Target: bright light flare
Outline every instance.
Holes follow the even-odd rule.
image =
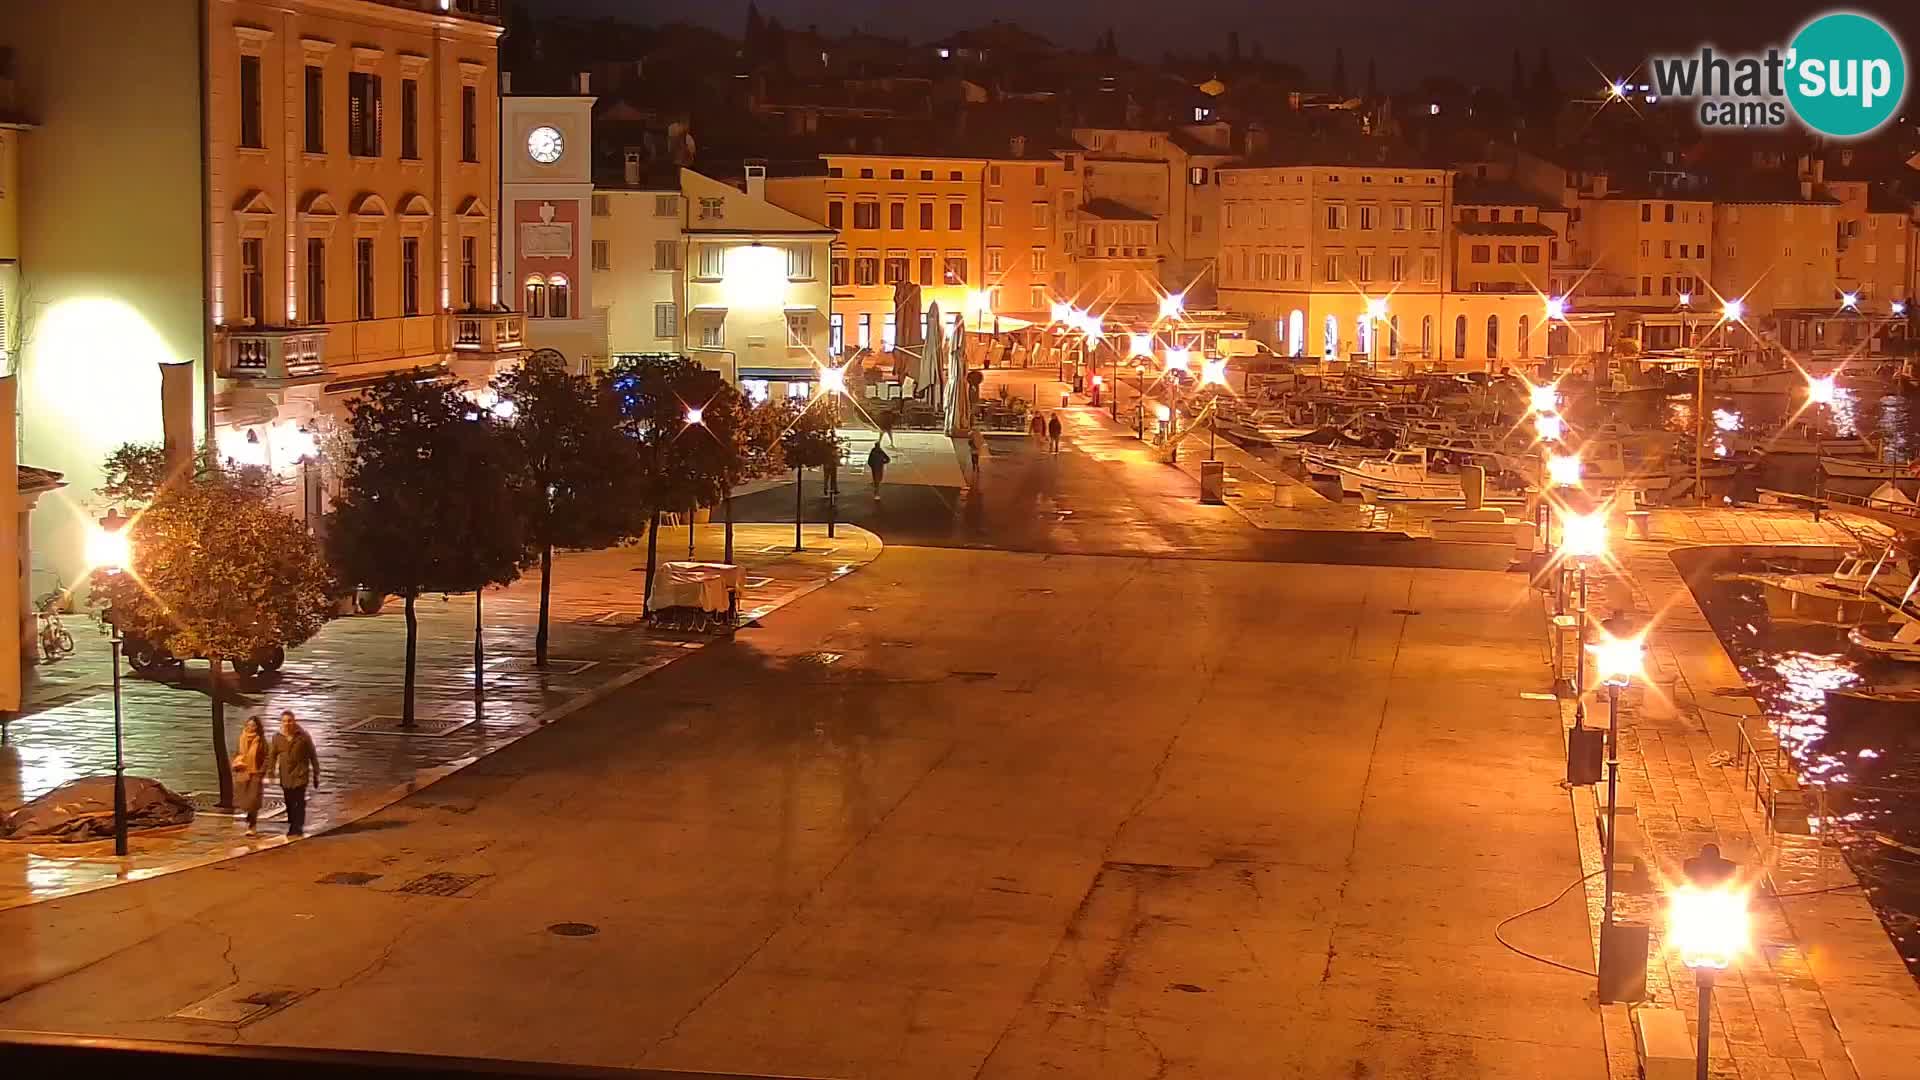
[[[109,530],[95,526],[89,528],[85,542],[85,556],[89,565],[93,567],[121,570],[130,567],[132,560],[131,546],[125,525],[117,529]]]
[[[1644,644],[1641,637],[1616,638],[1609,637],[1587,647],[1594,658],[1598,675],[1605,684],[1615,686],[1626,686],[1634,679],[1643,676]]]
[[[1227,358],[1207,358],[1202,361],[1201,385],[1227,385],[1227,377],[1226,372]]]
[[[1153,352],[1153,338],[1151,334],[1134,333],[1129,335],[1129,356],[1151,356]]]
[[[1073,308],[1068,304],[1058,301],[1050,302],[1049,309],[1050,322],[1054,324],[1062,324],[1067,322],[1069,317],[1073,312]]]
[[[1190,370],[1190,349],[1185,347],[1169,347],[1165,352],[1165,368],[1170,373],[1176,371],[1187,374]]]
[[[1159,303],[1159,319],[1180,319],[1184,313],[1184,293],[1170,293],[1161,297]]]
[[[1743,420],[1740,414],[1729,410],[1716,408],[1713,412],[1713,418],[1716,429],[1723,432],[1733,432],[1741,430],[1743,424]]]
[[[1809,403],[1821,405],[1829,405],[1833,403],[1835,395],[1835,377],[1830,375],[1822,377],[1809,377],[1807,387]]]
[[[1627,93],[1627,83],[1616,81],[1609,84],[1607,88],[1609,96],[1613,99],[1624,99]]]
[[[1857,311],[1859,298],[1857,292],[1843,292],[1841,298],[1841,305],[1844,310]]]
[[[1723,302],[1721,311],[1723,320],[1730,322],[1739,322],[1744,314],[1744,301],[1738,298],[1729,298]]]
[[[1692,294],[1689,292],[1681,292],[1678,296],[1678,305],[1683,308],[1690,308],[1692,303]]]
[[[1542,414],[1556,412],[1558,403],[1557,387],[1553,384],[1543,386],[1532,386],[1529,391],[1530,407],[1535,414]]]
[[[1902,317],[1906,316],[1908,309],[1907,303],[1903,301],[1892,301],[1890,305],[1890,311],[1893,316],[1898,317]]]
[[[689,407],[686,412],[686,422],[689,426],[700,425],[703,421],[703,410],[699,407]]]
[[[1374,297],[1368,299],[1366,303],[1368,317],[1374,321],[1380,321],[1386,318],[1388,310],[1388,304],[1386,299],[1382,297]]]
[[[1535,424],[1536,436],[1540,441],[1549,442],[1558,442],[1563,439],[1565,432],[1565,424],[1563,419],[1556,414],[1548,413],[1535,415]]]
[[[1582,470],[1580,458],[1576,455],[1553,454],[1547,458],[1547,468],[1550,485],[1557,487],[1579,487],[1582,481]]]
[[[1668,938],[1687,967],[1725,969],[1747,948],[1750,930],[1746,891],[1733,887],[1701,888],[1688,884],[1677,888],[1669,895]]]
[[[1164,403],[1156,404],[1155,411],[1156,419],[1162,424],[1166,423],[1171,419],[1172,413],[1170,407]]]
[[[1575,558],[1603,558],[1607,552],[1607,520],[1603,513],[1585,515],[1569,514],[1562,518],[1562,554]]]
[[[820,387],[823,393],[839,394],[845,391],[846,382],[844,369],[837,367],[823,367],[819,379]]]
[[[1545,304],[1546,316],[1551,320],[1564,320],[1567,312],[1567,302],[1564,296],[1547,297]]]

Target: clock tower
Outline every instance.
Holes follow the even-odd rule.
[[[592,296],[593,245],[591,119],[594,98],[587,93],[586,76],[581,75],[577,94],[502,96],[502,255],[503,293],[511,296],[510,304],[525,314],[525,342],[530,349],[553,348],[563,353],[575,371],[586,371],[605,360],[605,325]]]

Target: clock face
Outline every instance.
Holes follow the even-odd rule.
[[[551,164],[561,157],[563,150],[563,140],[559,131],[550,126],[540,126],[533,129],[528,136],[528,153],[535,161],[545,164]]]

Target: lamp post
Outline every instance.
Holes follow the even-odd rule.
[[[1685,882],[1669,895],[1668,936],[1684,965],[1693,971],[1699,995],[1696,1060],[1696,1080],[1707,1080],[1709,1067],[1712,995],[1717,972],[1725,969],[1748,947],[1749,919],[1745,890],[1732,880],[1736,865],[1721,857],[1717,845],[1704,844],[1699,855],[1684,861]]]
[[[1614,638],[1610,634],[1606,640],[1592,646],[1597,672],[1608,691],[1609,713],[1607,805],[1604,865],[1603,935],[1613,924],[1615,887],[1617,795],[1619,768],[1619,692],[1642,673],[1643,646],[1640,638]]]
[[[1696,422],[1695,473],[1696,497],[1699,505],[1705,506],[1707,497],[1704,481],[1704,459],[1706,455],[1705,423],[1709,409],[1706,388],[1706,357],[1695,355],[1697,385],[1695,404]],[[1692,352],[1689,319],[1692,301],[1691,292],[1681,292],[1678,299],[1682,333],[1682,348]]]
[[[1366,300],[1368,323],[1368,344],[1369,364],[1376,372],[1379,366],[1380,350],[1379,340],[1380,334],[1380,326],[1387,316],[1387,300],[1383,297],[1373,297]]]
[[[121,655],[124,637],[116,621],[109,618],[109,626],[114,714],[114,843],[116,856],[126,856],[129,851],[127,827],[121,676]],[[118,573],[130,567],[132,555],[129,536],[126,531],[128,519],[111,510],[88,536],[86,555],[91,565]]]
[[[688,558],[690,562],[695,556],[695,517],[697,513],[697,500],[690,504],[688,522]],[[703,422],[703,410],[698,406],[686,409],[685,420],[688,427],[701,426]]]
[[[1588,607],[1587,564],[1593,558],[1605,556],[1607,537],[1605,513],[1601,512],[1584,515],[1566,515],[1562,521],[1562,552],[1575,561],[1577,579],[1578,605],[1577,612],[1577,664],[1575,676],[1576,708],[1576,726],[1582,726],[1585,714],[1585,657]]]
[[[829,396],[831,430],[837,443],[840,394],[845,390],[845,375],[843,367],[823,367],[820,386]],[[828,509],[828,538],[834,538],[837,514],[837,464],[826,469]]]

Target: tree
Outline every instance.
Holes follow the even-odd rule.
[[[1366,70],[1365,96],[1368,101],[1374,101],[1378,99],[1378,91],[1376,67],[1376,61],[1370,58]]]
[[[515,453],[521,472],[517,488],[522,501],[521,517],[525,524],[523,565],[537,558],[541,569],[541,591],[536,643],[536,666],[545,667],[548,651],[552,552],[555,547],[599,548],[630,538],[639,507],[634,449],[620,431],[617,405],[611,394],[586,377],[570,373],[560,353],[544,348],[533,353],[517,368],[497,376],[492,385],[498,399],[510,405]]]
[[[1520,51],[1516,48],[1512,55],[1512,65],[1510,97],[1516,109],[1521,107],[1527,96],[1527,84],[1524,66]]]
[[[1333,63],[1332,76],[1332,89],[1334,94],[1342,99],[1346,97],[1348,88],[1343,49],[1336,46]]]
[[[164,647],[178,657],[206,657],[210,671],[211,732],[222,807],[232,806],[232,786],[225,736],[221,668],[227,661],[247,661],[271,650],[295,647],[318,633],[333,609],[333,578],[320,550],[299,520],[271,506],[271,485],[262,470],[227,470],[205,453],[193,474],[153,490],[148,503],[127,525],[130,567],[95,569],[91,579],[91,602],[122,634]],[[148,459],[153,448],[123,447],[109,458],[109,485],[133,490],[129,469]]]
[[[622,429],[634,446],[643,501],[648,511],[648,544],[645,585],[649,602],[657,567],[657,535],[662,511],[718,505],[741,477],[737,430],[740,425],[740,396],[713,371],[684,356],[649,355],[622,360],[607,377],[619,407]]]
[[[804,469],[811,467],[823,467],[837,463],[840,447],[831,408],[824,395],[812,400],[795,416],[782,437],[782,453],[784,462],[794,468],[796,487],[795,549],[802,550],[802,494]]]
[[[495,416],[472,405],[456,385],[426,383],[394,374],[376,384],[348,405],[354,451],[334,514],[330,538],[333,561],[344,581],[404,599],[406,630],[402,727],[414,727],[417,659],[417,599],[424,592],[463,593],[514,581],[525,546],[513,445]]]
[[[1559,89],[1552,68],[1550,53],[1542,47],[1534,74],[1531,90],[1536,107],[1546,109],[1556,108],[1559,103]]]

